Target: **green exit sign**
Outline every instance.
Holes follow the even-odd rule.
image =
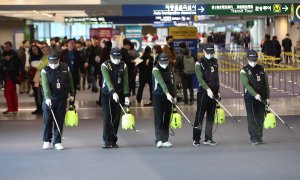
[[[276,3],[272,4],[217,4],[207,5],[206,10],[207,15],[277,15],[290,14],[291,12],[291,4],[283,3]]]

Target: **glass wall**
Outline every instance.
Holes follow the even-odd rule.
[[[86,39],[90,38],[89,37],[89,30],[90,28],[94,28],[103,27],[103,28],[108,27],[112,27],[111,23],[106,25],[104,24],[83,24],[79,23],[69,24],[53,22],[34,22],[35,32],[35,39],[42,41],[47,40],[48,40],[52,37],[58,37],[62,38],[67,35],[67,38],[74,38],[78,39],[82,36]]]

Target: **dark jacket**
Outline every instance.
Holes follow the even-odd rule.
[[[265,55],[270,56],[275,56],[275,46],[273,41],[269,40],[265,41],[265,42],[262,48],[262,51]]]
[[[139,79],[142,80],[146,81],[147,82],[152,80],[153,61],[154,61],[153,57],[152,56],[146,57],[147,56],[142,56],[141,59],[143,60],[139,65],[138,63],[139,75]],[[149,60],[148,65],[146,64],[147,60]]]
[[[274,46],[275,50],[274,48],[275,53],[275,57],[282,57],[280,56],[281,54],[281,46],[278,40],[273,40]]]
[[[286,38],[282,40],[282,44],[284,52],[292,52],[292,43],[291,39],[287,38]]]
[[[22,64],[20,60],[19,60],[16,52],[12,50],[11,51],[7,51],[3,52],[3,60],[2,60],[4,80],[10,80],[18,84],[17,79],[18,76],[22,70]],[[10,60],[9,61],[5,60],[5,56],[10,56]]]

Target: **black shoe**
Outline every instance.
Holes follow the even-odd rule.
[[[90,86],[89,84],[87,89],[91,89],[91,84]]]
[[[112,148],[112,145],[110,144],[105,143],[102,147],[104,149]]]
[[[3,114],[4,115],[5,115],[9,113],[8,110],[1,113]]]
[[[96,104],[100,106],[102,106],[102,103],[100,101],[96,101]]]
[[[31,113],[35,115],[42,114],[41,112],[42,111],[36,110]]]
[[[112,148],[119,148],[118,144],[117,143],[113,143],[112,146]]]

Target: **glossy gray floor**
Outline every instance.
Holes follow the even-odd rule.
[[[219,126],[214,136],[214,140],[220,143],[216,146],[210,146],[202,145],[198,147],[192,147],[191,130],[189,125],[185,120],[183,128],[175,131],[176,135],[169,140],[175,145],[171,148],[157,149],[154,143],[153,112],[152,108],[136,106],[132,108],[132,112],[135,116],[137,127],[141,132],[128,131],[120,130],[118,135],[120,148],[105,150],[101,148],[102,124],[102,110],[95,105],[96,94],[80,92],[77,104],[79,108],[80,122],[79,127],[66,127],[64,131],[64,139],[63,144],[67,148],[63,151],[47,150],[41,150],[41,116],[32,116],[29,112],[33,109],[33,100],[24,95],[20,97],[21,110],[15,118],[4,118],[1,114],[0,129],[0,179],[6,180],[13,179],[55,179],[59,180],[78,179],[152,179],[225,179],[248,180],[252,179],[273,180],[281,179],[298,180],[300,173],[300,139],[299,102],[299,98],[272,99],[273,106],[294,129],[290,130],[285,127],[278,121],[277,128],[264,131],[264,139],[268,144],[254,146],[250,145],[243,103],[243,99],[224,99],[223,103],[234,114],[241,117],[242,122],[238,124],[228,117],[225,125]],[[181,106],[193,122],[196,106]],[[0,110],[4,110],[5,106],[1,98]]]

